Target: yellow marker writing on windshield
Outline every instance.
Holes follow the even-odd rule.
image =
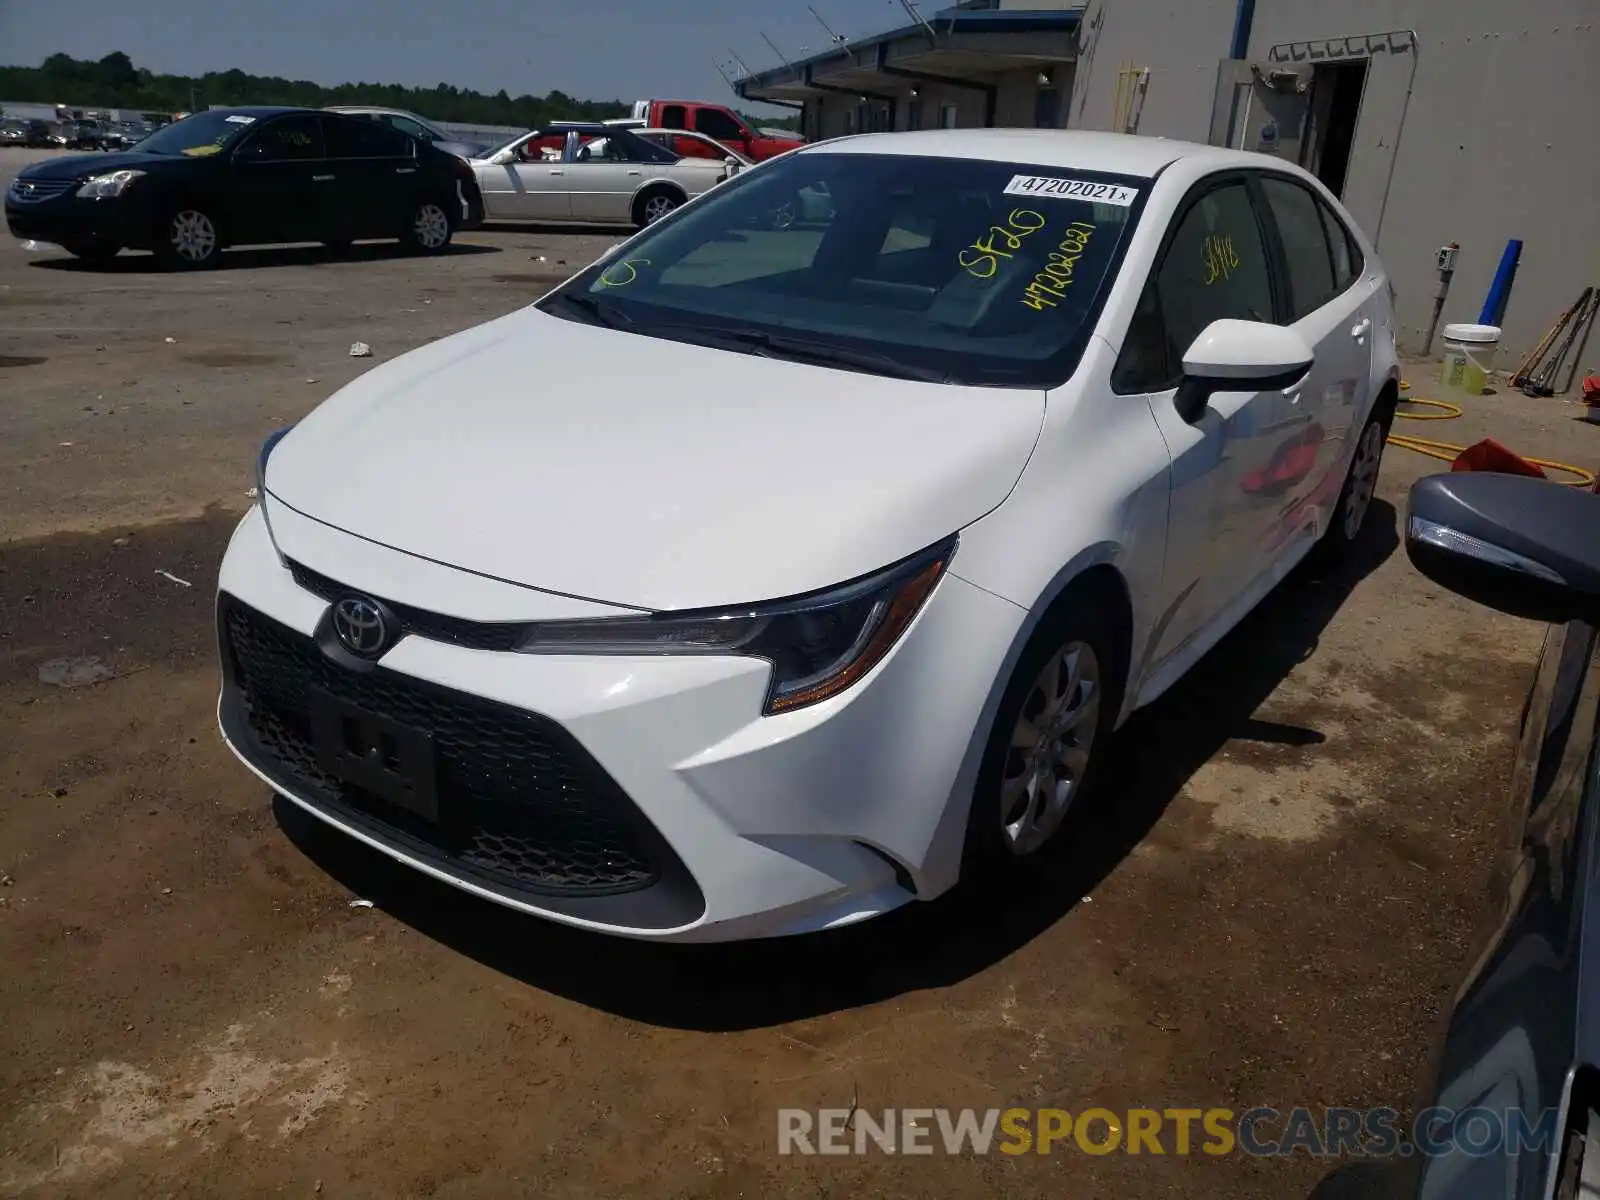
[[[996,274],[1000,260],[1011,258],[1027,236],[1044,227],[1045,216],[1031,210],[1013,210],[1009,215],[1005,226],[995,225],[958,254],[958,264],[977,279],[990,279]]]
[[[597,281],[600,286],[608,288],[621,288],[632,284],[637,278],[639,266],[650,265],[650,260],[624,260],[606,268],[600,275]],[[625,277],[613,273],[626,270]]]
[[[1086,222],[1072,222],[1057,249],[1050,251],[1041,269],[1025,287],[1021,302],[1035,311],[1057,307],[1060,299],[1072,282],[1077,262],[1086,249],[1088,241],[1096,227]]]

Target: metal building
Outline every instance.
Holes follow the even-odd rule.
[[[874,38],[738,82],[743,97],[804,103],[808,136],[835,136],[860,129],[938,125],[1041,125],[1118,130],[1247,148],[1300,162],[1336,190],[1381,251],[1399,294],[1399,319],[1406,348],[1419,349],[1430,322],[1437,285],[1436,253],[1447,242],[1461,245],[1442,321],[1477,321],[1508,239],[1525,244],[1504,324],[1503,364],[1514,362],[1589,284],[1600,284],[1600,0],[1224,0],[1092,0],[1073,6],[1050,0],[976,0]]]
[[[742,79],[735,85],[742,98],[802,107],[802,132],[812,140],[877,130],[1001,126],[1065,126],[1082,0],[968,0],[925,16],[914,4],[908,7],[909,24],[879,35],[853,40],[812,57]]]

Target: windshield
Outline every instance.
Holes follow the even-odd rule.
[[[1106,282],[1114,273],[1149,180],[1019,164],[893,155],[808,152],[767,164],[717,187],[569,281],[540,306],[554,315],[623,327],[640,334],[832,363],[854,369],[979,385],[1049,387],[1069,378],[1093,329]]]
[[[253,125],[257,118],[251,115],[222,110],[199,113],[164,127],[141,142],[138,148],[141,152],[172,155],[202,156],[218,152],[235,140]]]

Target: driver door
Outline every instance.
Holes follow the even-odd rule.
[[[550,134],[535,130],[511,148],[512,159],[507,163],[478,168],[477,172],[489,219],[564,221],[571,218],[568,166],[564,161],[546,159],[541,144],[550,141]],[[573,139],[564,137],[563,146]]]
[[[1224,317],[1273,323],[1277,310],[1274,281],[1262,226],[1245,178],[1237,174],[1204,181],[1185,199],[1167,235],[1123,343],[1112,378],[1113,390],[1133,403],[1138,396],[1149,405],[1171,454],[1168,527],[1158,622],[1148,661],[1152,668],[1184,649],[1191,640],[1213,630],[1216,619],[1244,601],[1273,564],[1277,527],[1284,509],[1293,507],[1293,487],[1280,480],[1282,447],[1297,435],[1301,383],[1283,392],[1220,391],[1192,424],[1179,414],[1175,401],[1185,351],[1209,324]]]
[[[327,159],[321,122],[316,113],[294,113],[266,120],[251,132],[234,153],[234,173],[237,184],[230,207],[228,241],[235,245],[324,240],[335,236],[333,216],[337,206],[338,166]]]

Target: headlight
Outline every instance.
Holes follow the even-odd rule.
[[[145,175],[143,171],[127,169],[112,172],[90,178],[77,190],[78,198],[93,199],[109,198],[118,196],[138,179]]]
[[[873,575],[809,596],[733,609],[636,617],[548,622],[532,626],[517,649],[525,653],[580,655],[742,655],[767,659],[774,667],[763,712],[773,714],[802,708],[842,693],[873,668],[905,632],[947,567],[956,545],[955,537]]]

